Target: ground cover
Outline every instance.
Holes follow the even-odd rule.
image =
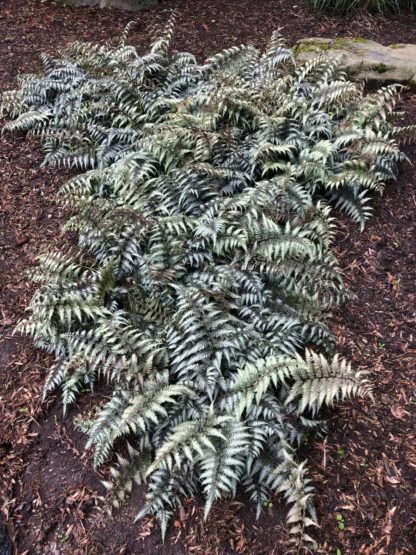
[[[62,171],[38,168],[42,157],[36,142],[9,136],[1,138],[2,168],[2,288],[0,306],[2,313],[2,393],[1,466],[5,486],[3,510],[14,532],[18,553],[114,553],[225,553],[240,552],[287,553],[280,506],[273,505],[253,528],[254,512],[237,501],[221,508],[204,526],[200,507],[190,504],[179,514],[165,546],[160,546],[158,533],[151,534],[153,523],[126,527],[135,511],[129,504],[110,521],[94,509],[103,490],[87,459],[80,459],[83,439],[72,427],[72,414],[63,421],[58,402],[40,406],[39,395],[48,361],[24,339],[12,338],[11,331],[32,293],[23,271],[29,268],[39,250],[61,241],[58,230],[64,216],[52,200],[57,189],[68,177]],[[376,202],[375,216],[362,235],[351,223],[343,223],[339,233],[338,252],[348,282],[359,298],[334,316],[341,349],[359,366],[376,370],[376,404],[370,408],[357,401],[346,404],[333,416],[328,440],[313,448],[311,456],[318,494],[322,552],[361,553],[412,553],[412,481],[414,477],[415,454],[411,447],[415,413],[412,380],[414,352],[414,238],[415,171],[404,167],[397,188],[392,186],[384,199]],[[2,90],[12,87],[15,73],[36,69],[38,54],[75,38],[95,40],[116,36],[131,16],[123,13],[43,7],[28,1],[21,13],[15,17],[12,2],[5,2],[0,13],[4,36]],[[301,8],[288,9],[278,2],[260,2],[257,11],[249,12],[246,4],[212,2],[209,7],[181,4],[183,11],[177,31],[178,48],[192,48],[203,56],[229,44],[230,21],[238,43],[251,41],[262,46],[268,35],[264,30],[264,20],[271,29],[278,27],[292,41],[308,34],[332,35],[334,19],[316,20],[313,30],[309,24],[310,14]],[[377,17],[338,22],[338,34],[354,33],[388,43],[397,41],[397,31],[404,43],[410,18],[395,19],[393,25]],[[167,17],[161,11],[144,13],[132,37],[139,44],[147,44],[146,23]],[[409,92],[402,104],[410,113],[405,122],[414,121],[415,96]],[[220,20],[221,7],[228,17]],[[412,157],[411,145],[406,152]]]

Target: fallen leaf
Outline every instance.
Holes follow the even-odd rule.
[[[390,476],[392,477],[387,476],[386,475],[385,480],[392,484],[398,484],[400,483],[400,479],[395,476]]]

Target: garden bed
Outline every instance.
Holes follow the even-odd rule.
[[[37,253],[63,241],[58,231],[64,215],[53,199],[57,190],[70,174],[58,169],[38,169],[42,156],[37,141],[6,135],[0,141],[1,206],[0,377],[0,458],[2,509],[16,543],[17,553],[249,553],[288,553],[283,511],[276,503],[256,523],[254,509],[245,506],[243,500],[218,505],[207,523],[203,523],[201,506],[190,503],[179,514],[163,547],[153,521],[132,525],[140,493],[111,519],[97,509],[104,491],[86,456],[82,458],[84,437],[74,430],[71,412],[63,419],[59,401],[51,398],[41,406],[40,395],[48,360],[26,340],[11,336],[13,327],[22,315],[32,291],[24,272],[32,267]],[[353,361],[356,368],[372,369],[375,385],[375,403],[356,401],[343,404],[331,417],[330,433],[325,441],[310,448],[309,459],[317,492],[321,553],[404,554],[414,552],[414,490],[416,459],[414,444],[416,406],[414,386],[415,326],[415,278],[414,225],[416,170],[403,164],[398,185],[391,185],[383,199],[375,201],[375,214],[363,234],[350,222],[342,221],[336,246],[347,283],[359,298],[335,315],[333,324],[341,351]],[[276,27],[292,43],[305,36],[352,36],[370,38],[385,44],[414,41],[415,16],[404,15],[388,22],[380,17],[356,16],[354,20],[318,16],[299,6],[280,1],[238,2],[163,2],[159,10],[142,13],[129,39],[139,45],[147,45],[150,23],[166,20],[166,9],[177,5],[181,10],[176,30],[175,48],[191,50],[202,58],[228,45],[249,42],[261,46]],[[13,87],[18,73],[38,70],[40,51],[50,52],[67,42],[78,39],[96,41],[117,37],[133,14],[103,10],[63,8],[28,0],[16,15],[15,1],[5,0],[0,7],[0,31],[4,38],[0,53],[2,62],[1,91]],[[416,96],[408,92],[402,104],[407,113],[405,123],[416,122]],[[405,148],[409,157],[416,162],[415,149],[411,145]],[[346,529],[339,530],[336,514],[342,514]],[[87,410],[91,399],[81,401]]]

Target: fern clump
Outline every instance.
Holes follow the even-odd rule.
[[[190,54],[178,54],[173,61],[169,53],[171,23],[146,56],[138,58],[124,42],[114,50],[88,46],[69,47],[57,66],[68,67],[67,53],[76,51],[72,73],[58,71],[56,80],[68,80],[67,89],[49,94],[48,76],[24,78],[22,88],[4,99],[5,111],[15,117],[8,129],[29,129],[42,135],[49,163],[72,159],[71,164],[95,167],[65,184],[60,195],[74,214],[65,227],[79,233],[79,250],[43,256],[33,278],[40,284],[29,307],[30,315],[18,328],[56,356],[45,385],[45,393],[61,387],[66,408],[82,390],[106,379],[112,389],[111,397],[98,406],[94,414],[79,420],[98,467],[119,453],[111,482],[106,482],[116,507],[131,490],[134,481],[147,484],[147,502],[137,515],[156,514],[164,534],[171,515],[183,497],[205,493],[207,515],[215,501],[242,488],[256,505],[258,515],[273,492],[281,492],[290,504],[288,520],[293,536],[311,540],[306,529],[317,522],[305,463],[298,463],[295,452],[306,434],[320,435],[326,426],[318,417],[319,409],[353,395],[370,394],[364,378],[336,355],[333,336],[324,321],[330,310],[348,297],[332,247],[334,229],[331,202],[362,225],[369,214],[370,195],[396,176],[396,165],[402,156],[393,136],[399,132],[388,120],[399,88],[391,86],[366,97],[360,87],[347,81],[336,64],[320,58],[299,67],[279,36],[273,35],[264,54],[251,47],[233,47],[199,65]],[[80,149],[84,142],[91,149],[84,164]],[[117,91],[127,87],[132,92],[128,99]],[[28,93],[33,83],[37,92],[33,98]],[[32,114],[47,113],[42,122]]]
[[[60,51],[57,57],[42,55],[44,70],[42,75],[24,75],[20,77],[20,89],[3,94],[2,110],[14,118],[5,126],[5,130],[29,132],[41,138],[46,153],[45,164],[86,169],[110,164],[134,150],[133,145],[140,135],[144,125],[156,121],[165,106],[157,104],[160,99],[183,97],[198,79],[198,67],[193,55],[185,53],[171,54],[169,48],[173,27],[173,17],[145,55],[140,56],[135,47],[125,44],[130,24],[116,45],[99,45],[88,43],[72,43]]]

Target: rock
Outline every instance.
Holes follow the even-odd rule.
[[[12,546],[11,541],[8,534],[7,528],[0,520],[0,555],[12,555]]]
[[[387,47],[370,40],[362,38],[338,38],[334,39],[320,38],[307,38],[299,41],[294,48],[295,57],[302,62],[312,59],[319,53],[332,58],[339,57],[341,61],[341,65],[351,78],[378,83],[393,82],[416,86],[416,45],[410,44],[395,44]]]
[[[126,10],[135,11],[150,7],[156,6],[159,2],[159,0],[58,0],[59,3],[74,6],[80,6],[78,7],[86,6],[93,7],[98,6],[102,8],[111,7]]]

